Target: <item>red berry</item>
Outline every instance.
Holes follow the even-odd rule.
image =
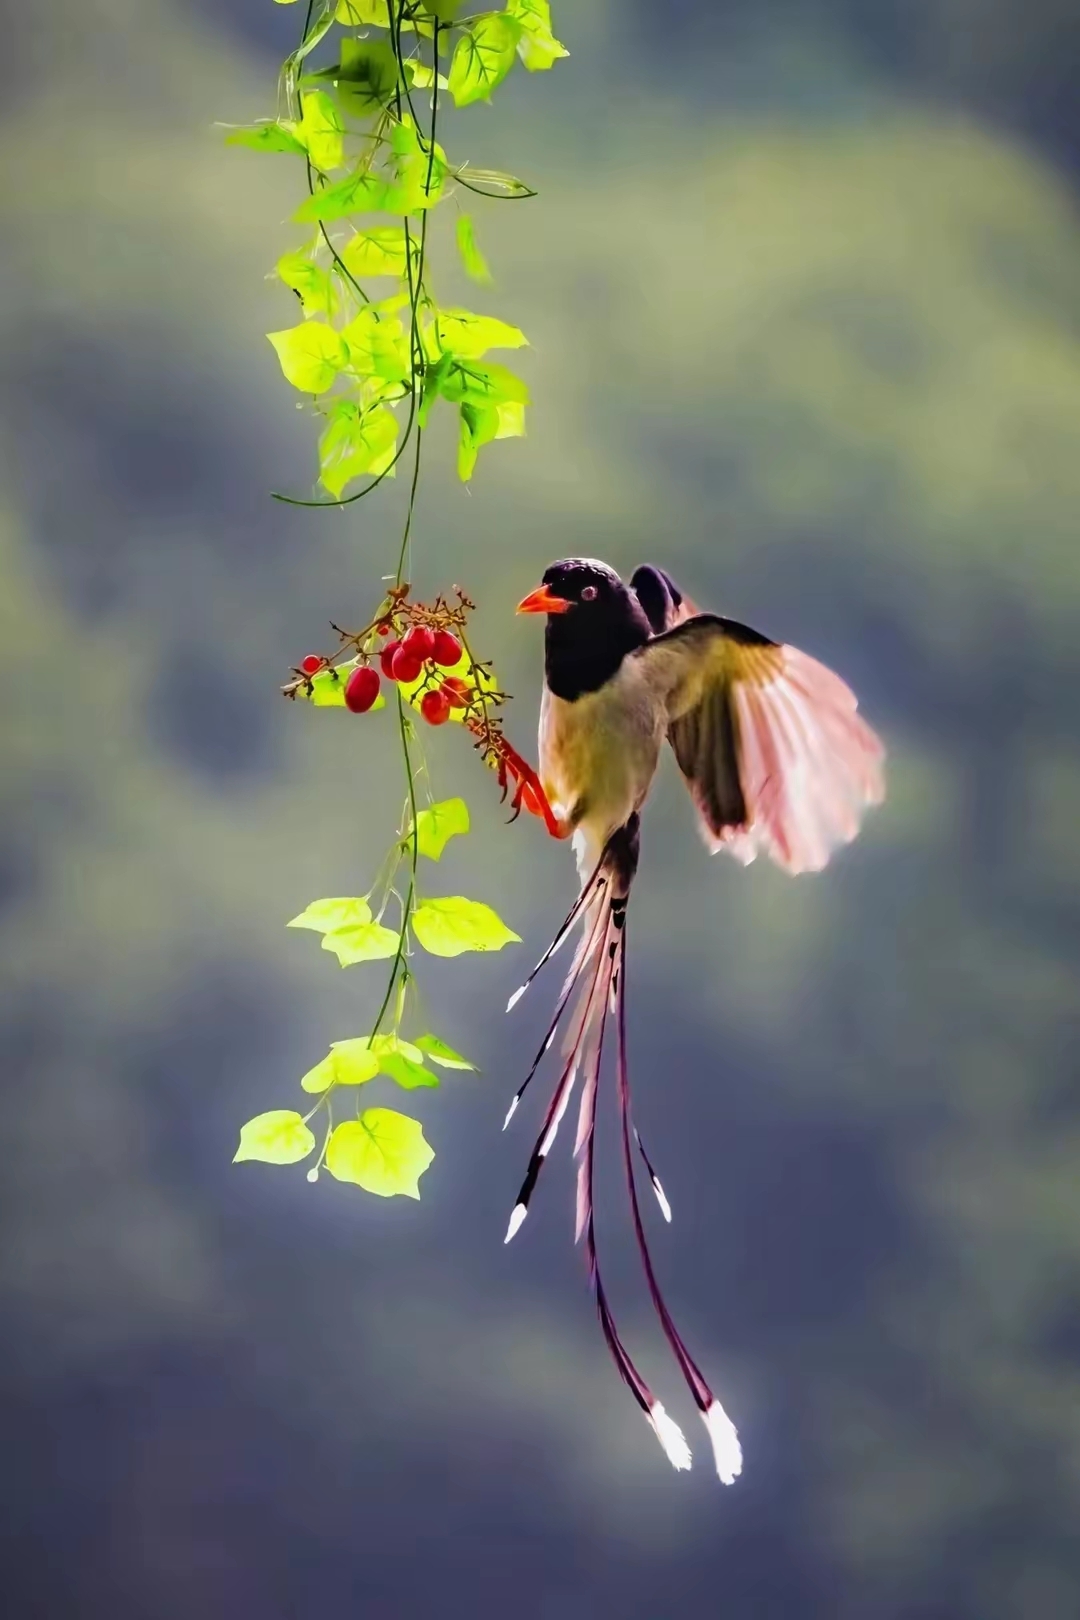
[[[402,645],[411,655],[422,663],[431,657],[435,644],[435,636],[429,627],[422,625],[416,625],[409,629],[402,641]]]
[[[450,712],[450,701],[442,690],[434,689],[426,692],[421,701],[421,712],[424,718],[432,725],[441,725],[448,720]]]
[[[369,665],[362,665],[353,670],[347,679],[344,692],[345,706],[354,713],[364,713],[370,709],[378,697],[380,688],[380,679],[376,670]]]
[[[380,652],[380,663],[383,675],[388,679],[394,679],[392,665],[394,656],[401,646],[401,642],[396,639],[387,643]]]
[[[432,655],[435,663],[442,667],[454,667],[460,660],[462,653],[461,645],[457,638],[450,632],[446,630],[440,630],[435,633]]]
[[[312,654],[304,657],[301,663],[300,667],[304,674],[313,675],[322,669],[325,661],[321,656]]]
[[[414,681],[419,677],[422,667],[422,662],[410,653],[403,643],[395,652],[391,664],[391,671],[392,677],[395,681],[408,684]]]
[[[465,708],[473,701],[475,694],[471,684],[463,677],[447,676],[442,683],[442,689],[447,695],[453,707],[458,708]]]

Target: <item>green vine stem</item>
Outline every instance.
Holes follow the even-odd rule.
[[[420,1196],[417,1183],[434,1156],[418,1121],[393,1109],[356,1105],[354,1117],[334,1120],[342,1090],[385,1076],[404,1089],[439,1085],[437,1071],[474,1067],[430,1031],[405,1039],[415,947],[437,957],[497,949],[518,938],[487,905],[458,896],[429,897],[423,890],[421,859],[439,860],[450,838],[468,831],[470,813],[460,798],[437,803],[430,791],[416,723],[460,722],[517,813],[527,808],[561,836],[535,774],[506,739],[498,711],[505,699],[489,666],[475,658],[465,629],[472,603],[460,589],[427,604],[412,599],[407,579],[426,425],[433,410],[454,409],[458,419],[458,474],[468,481],[486,444],[523,434],[529,395],[524,379],[487,355],[527,345],[520,329],[492,316],[438,305],[429,273],[429,215],[460,192],[509,201],[535,197],[535,189],[512,175],[451,162],[436,138],[444,94],[459,108],[486,100],[519,62],[529,71],[547,70],[567,52],[553,34],[548,0],[508,0],[504,8],[459,16],[460,0],[308,0],[299,42],[280,70],[278,118],[231,130],[227,143],[303,157],[307,193],[292,217],[307,229],[306,241],[280,258],[275,273],[301,304],[299,324],[268,334],[284,373],[320,422],[318,480],[326,494],[274,496],[298,507],[346,507],[374,493],[412,449],[409,491],[393,579],[370,623],[357,633],[338,628],[334,654],[306,656],[283,689],[288,696],[361,714],[383,707],[382,680],[392,684],[405,785],[403,822],[367,896],[314,901],[289,926],[315,931],[341,964],[388,960],[386,985],[368,1034],[340,1042],[300,1082],[316,1099],[306,1114],[278,1108],[247,1122],[235,1157],[282,1164],[306,1160],[316,1148],[311,1123],[325,1112],[324,1144],[307,1177],[315,1181],[321,1167],[376,1194]],[[481,285],[491,280],[470,216],[457,203],[456,245],[467,276]],[[396,929],[383,921],[392,897],[399,903]]]

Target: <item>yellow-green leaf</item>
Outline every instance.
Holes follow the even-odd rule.
[[[363,376],[375,375],[390,381],[403,381],[410,376],[410,353],[408,340],[401,319],[395,315],[386,315],[368,304],[340,333],[347,348],[350,367]]]
[[[415,1045],[433,1062],[447,1069],[476,1071],[476,1066],[459,1054],[433,1034],[425,1034],[417,1038]]]
[[[529,400],[528,388],[524,381],[501,364],[474,360],[455,359],[440,381],[439,390],[444,398],[457,403],[463,402],[478,406],[496,406],[506,403],[528,404]]]
[[[434,336],[440,349],[465,359],[479,358],[491,348],[519,348],[529,342],[521,330],[494,317],[478,315],[462,309],[441,310],[426,331]]]
[[[259,151],[304,153],[306,149],[298,134],[298,127],[295,122],[287,120],[264,121],[249,127],[236,129],[226,137],[225,144],[233,146],[241,146]]]
[[[494,406],[476,406],[462,401],[460,408],[458,463],[458,477],[465,483],[472,475],[480,448],[498,436],[499,424],[499,409]]]
[[[434,1153],[425,1139],[419,1122],[390,1109],[373,1108],[365,1111],[358,1120],[345,1121],[333,1131],[326,1156],[326,1167],[337,1179],[353,1183],[378,1196],[404,1195],[419,1199],[419,1178],[433,1161]]]
[[[549,0],[507,0],[506,12],[518,22],[521,32],[516,51],[529,72],[550,70],[555,60],[568,56],[568,52],[552,33]]]
[[[369,25],[390,28],[387,0],[338,0],[334,19],[344,26],[362,26]]]
[[[334,100],[323,91],[316,90],[301,94],[302,115],[297,134],[304,144],[314,167],[322,172],[341,166],[344,160],[344,126]]]
[[[394,314],[408,306],[410,302],[408,291],[402,290],[378,301],[373,301],[369,307],[380,315]]]
[[[462,798],[452,798],[435,804],[420,811],[416,819],[416,840],[418,852],[435,861],[439,860],[448,842],[453,836],[468,833],[470,825],[468,809]]]
[[[397,60],[391,44],[386,40],[366,41],[344,38],[341,42],[341,56],[336,77],[337,90],[343,107],[356,117],[367,117],[380,112],[393,97],[398,81]]]
[[[404,1089],[413,1089],[425,1087],[438,1087],[440,1082],[437,1076],[419,1062],[414,1061],[400,1054],[388,1054],[381,1059],[381,1070],[397,1084]]]
[[[335,1079],[332,1053],[304,1074],[300,1082],[302,1089],[313,1094],[322,1094],[333,1084]]]
[[[444,25],[452,22],[460,8],[461,0],[422,0],[424,10]]]
[[[396,449],[398,422],[392,411],[382,403],[361,411],[352,401],[341,401],[319,441],[320,475],[322,483],[335,496],[340,496],[350,481],[365,474],[374,477],[392,472]]]
[[[322,948],[336,955],[342,968],[361,962],[386,959],[394,956],[398,950],[400,938],[399,933],[373,920],[356,925],[329,931],[323,937]]]
[[[318,1095],[324,1093],[338,1082],[333,1054],[331,1053],[303,1075],[300,1082],[302,1089],[309,1093]],[[371,1073],[357,1076],[356,1084],[374,1078],[378,1071],[376,1063]]]
[[[472,476],[480,448],[493,440],[525,435],[525,405],[519,401],[508,401],[493,405],[482,406],[463,400],[460,405],[458,461],[458,474],[463,483]]]
[[[419,1047],[388,1032],[374,1037],[355,1037],[332,1043],[330,1053],[302,1077],[301,1086],[308,1092],[320,1094],[333,1085],[362,1085],[384,1072],[398,1079],[391,1065],[401,1064],[409,1077],[403,1083],[407,1085],[438,1085],[438,1079],[433,1075],[413,1079],[410,1072],[422,1066],[423,1053]]]
[[[317,190],[294,212],[293,218],[299,222],[328,223],[356,213],[385,210],[392,211],[405,211],[394,206],[400,200],[396,195],[398,188],[388,186],[386,182],[361,167],[341,180]]]
[[[370,26],[389,28],[390,24],[387,0],[337,0],[337,4],[334,19],[345,27]],[[402,32],[415,32],[425,38],[431,38],[432,24],[422,21],[411,21],[398,16],[397,25]]]
[[[328,669],[319,672],[310,679],[310,697],[306,686],[300,688],[301,694],[309,697],[309,701],[316,707],[345,707],[344,696],[344,688],[349,668],[343,666],[342,670]]]
[[[448,78],[450,92],[457,106],[465,106],[480,100],[489,100],[492,92],[511,70],[521,33],[521,23],[505,12],[489,12],[479,16],[464,29],[460,35],[452,58]]]
[[[233,1162],[252,1160],[284,1165],[300,1161],[311,1152],[315,1144],[315,1138],[299,1114],[291,1110],[273,1110],[255,1117],[242,1126],[239,1143]]]
[[[495,406],[498,418],[498,428],[494,438],[499,439],[525,435],[525,403],[518,401],[506,401]]]
[[[406,58],[402,65],[411,82],[411,87],[419,89],[431,88],[435,81],[435,75],[432,67],[416,58]],[[448,80],[441,72],[437,77],[438,89],[448,89]]]
[[[445,152],[437,142],[431,150],[420,138],[412,120],[407,114],[391,131],[391,147],[398,184],[390,188],[393,201],[388,200],[385,206],[392,211],[402,213],[418,212],[434,206],[441,196],[447,172]]]
[[[332,1042],[326,1057],[306,1073],[300,1083],[306,1092],[323,1093],[333,1085],[366,1085],[382,1073],[407,1090],[415,1090],[418,1085],[439,1085],[439,1076],[424,1067],[424,1050],[398,1035],[362,1035]],[[453,1065],[434,1054],[431,1060],[447,1068],[472,1068],[462,1059]]]
[[[309,250],[302,249],[284,255],[278,262],[275,268],[277,275],[284,284],[299,295],[305,318],[330,315],[334,312],[336,301],[332,281],[327,271],[312,260]]]
[[[466,273],[472,280],[482,284],[491,284],[492,277],[486,261],[476,241],[473,223],[469,215],[463,213],[458,216],[456,228],[456,236],[459,253]]]
[[[341,250],[341,257],[349,272],[358,279],[376,276],[404,277],[406,273],[406,239],[409,245],[410,256],[415,265],[419,250],[419,239],[411,232],[407,238],[403,225],[371,226],[354,236]]]
[[[291,920],[286,927],[307,929],[324,934],[335,929],[361,925],[372,920],[372,913],[366,898],[358,897],[320,899],[309,904],[301,914]]]
[[[311,320],[290,329],[267,334],[278,355],[283,373],[291,384],[305,393],[319,394],[331,387],[340,369],[347,363],[348,355],[344,342],[336,331],[321,321]]]
[[[310,1093],[321,1094],[334,1085],[361,1085],[375,1078],[380,1071],[379,1059],[369,1050],[367,1041],[334,1043],[329,1054],[303,1076],[300,1083],[303,1089]]]
[[[356,1038],[332,1043],[330,1056],[335,1078],[339,1084],[356,1085],[365,1083],[380,1073],[380,1057],[372,1048],[368,1038]]]
[[[472,476],[480,447],[493,440],[525,435],[525,405],[519,401],[507,401],[494,405],[479,405],[463,400],[460,405],[458,461],[458,474],[463,483]]]
[[[485,904],[458,896],[428,900],[422,903],[413,914],[412,924],[417,940],[429,953],[444,957],[453,957],[468,951],[488,952],[501,949],[507,943],[520,942],[520,936],[508,929],[495,912]]]
[[[405,1040],[394,1033],[378,1033],[373,1037],[355,1037],[342,1041],[330,1043],[333,1051],[341,1050],[370,1051],[380,1058],[393,1054],[401,1055],[411,1062],[422,1062],[422,1053],[416,1045]]]

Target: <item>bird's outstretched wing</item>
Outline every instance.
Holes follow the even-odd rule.
[[[883,800],[883,745],[857,712],[857,701],[847,685],[825,666],[793,647],[777,644],[745,626],[714,615],[698,614],[664,630],[631,656],[641,661],[648,683],[667,705],[669,739],[700,816],[703,833],[712,852],[723,848],[747,865],[760,851],[791,873],[821,870],[836,847],[855,838],[864,809]]]

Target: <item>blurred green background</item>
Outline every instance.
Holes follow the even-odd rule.
[[[476,832],[444,858],[445,890],[488,899],[527,941],[497,957],[426,967],[433,1026],[484,1068],[415,1097],[437,1156],[417,1206],[230,1160],[241,1120],[295,1099],[298,1075],[370,1017],[380,969],[347,970],[282,924],[313,897],[366,889],[398,808],[391,727],[282,703],[275,690],[288,665],[368,610],[391,559],[402,490],[332,514],[275,505],[270,488],[310,493],[315,439],[262,334],[294,320],[291,295],[264,276],[297,235],[295,165],[224,148],[212,122],[265,116],[299,11],[261,1],[66,0],[11,13],[0,79],[3,655],[0,1039],[6,1085],[2,1255],[6,1614],[164,1620],[515,1613],[528,1620],[734,1616],[754,1620],[1073,1620],[1080,1611],[1080,1107],[1076,1091],[1080,618],[1080,109],[1080,15],[1058,0],[562,2],[555,19],[572,57],[446,125],[452,153],[529,176],[540,199],[476,212],[497,283],[484,305],[527,330],[530,436],[485,450],[470,491],[456,485],[451,442],[434,433],[416,533],[416,588],[463,583],[480,602],[477,637],[514,693],[510,735],[531,749],[540,676],[539,633],[511,610],[554,556],[663,562],[696,598],[820,656],[849,679],[890,747],[889,801],[824,877],[800,880],[707,857],[670,771],[650,805],[635,916],[632,1044],[640,1121],[676,1211],[655,1245],[677,1319],[741,1428],[748,1462],[737,1487],[671,1473],[607,1361],[571,1237],[569,1166],[558,1164],[513,1248],[500,1242],[531,1132],[499,1128],[554,982],[505,1020],[501,1007],[573,892],[569,857],[530,825],[506,828],[488,781],[456,734],[427,740],[438,788],[470,798]],[[643,1296],[613,1175],[600,1228],[619,1317],[662,1396],[697,1438]],[[443,232],[435,285],[463,298]]]

